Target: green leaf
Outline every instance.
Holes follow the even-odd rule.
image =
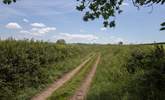
[[[163,27],[159,30],[161,31],[165,30],[165,27]]]
[[[164,21],[161,25],[161,26],[165,26],[165,22]]]

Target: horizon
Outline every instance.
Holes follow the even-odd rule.
[[[36,0],[21,0],[11,5],[7,5],[0,3],[1,8],[0,11],[1,12],[0,19],[1,17],[0,24],[0,38],[5,39],[11,37],[13,37],[18,40],[26,38],[29,39],[33,38],[36,40],[40,40],[54,42],[60,39],[64,39],[68,43],[93,43],[106,44],[110,43],[112,44],[117,43],[121,41],[125,44],[130,44],[130,43],[134,44],[145,43],[153,43],[154,41],[159,42],[164,42],[165,36],[165,31],[159,31],[160,24],[164,19],[163,11],[165,10],[165,7],[159,5],[154,7],[152,13],[148,13],[151,11],[151,7],[143,8],[139,10],[135,7],[134,7],[132,3],[128,1],[123,4],[123,10],[125,11],[116,17],[116,23],[117,23],[116,27],[112,29],[108,28],[102,28],[102,19],[97,20],[88,22],[84,22],[82,19],[83,15],[83,12],[78,12],[75,8],[77,4],[76,0],[75,1],[67,0],[62,0],[57,2],[56,0],[52,3],[53,0],[44,1]]]
[[[151,42],[139,43],[135,42],[137,43],[125,43],[121,41],[115,43],[98,43],[92,42],[94,43],[90,42],[92,43],[84,43],[78,42],[70,43],[66,41],[65,40],[66,44],[83,44],[96,45],[94,44],[101,45],[119,45],[119,42],[120,42],[124,43],[121,45],[143,45],[158,44],[164,44],[165,42],[157,42],[155,41]],[[33,38],[29,38],[17,39],[13,37],[3,38],[0,37],[0,40],[4,41],[8,40],[21,41],[25,41],[29,42],[32,41],[37,42],[52,43],[57,43],[57,41],[60,40],[62,39],[59,39],[56,41],[44,40],[38,40]]]

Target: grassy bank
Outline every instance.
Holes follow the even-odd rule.
[[[95,78],[94,79],[89,92],[88,95],[88,100],[164,100],[164,96],[163,93],[165,93],[165,83],[164,85],[165,79],[165,75],[164,71],[165,67],[165,60],[164,49],[161,49],[161,47],[155,47],[152,45],[130,45],[126,46],[106,46],[99,49],[102,53],[102,58],[98,66]]]
[[[34,95],[46,87],[54,81],[59,78],[65,73],[73,69],[79,65],[83,61],[87,58],[90,53],[95,52],[101,52],[102,57],[98,66],[97,71],[89,91],[87,98],[89,100],[164,100],[165,88],[165,51],[163,46],[153,45],[119,45],[101,45],[93,44],[95,45],[79,44],[60,44],[50,43],[39,41],[28,40],[18,41],[10,39],[11,40],[0,40],[0,100],[28,100]],[[73,95],[76,89],[78,88],[93,64],[96,57],[94,59],[87,63],[81,71],[77,75],[58,90],[48,99],[52,100],[54,99],[61,100],[66,100]]]
[[[55,92],[54,92],[52,96],[47,99],[50,100],[68,100],[70,96],[71,98],[72,94],[73,96],[76,90],[81,84],[85,78],[87,74],[88,74],[94,63],[96,59],[96,56],[94,56],[81,70],[77,75],[63,86],[60,88]]]
[[[8,40],[0,41],[0,96],[1,100],[23,100],[28,99],[36,93],[58,78],[65,73],[74,68],[82,62],[83,58],[89,54],[90,50],[88,46],[82,45],[61,45],[52,43],[40,42],[41,41],[36,42],[27,40],[19,41],[18,41],[11,39],[12,40]]]

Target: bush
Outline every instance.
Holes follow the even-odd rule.
[[[25,90],[28,88],[36,88],[36,89],[43,85],[48,83],[49,78],[48,80],[50,74],[46,71],[48,70],[52,70],[53,68],[48,65],[55,64],[66,59],[74,57],[83,52],[84,52],[82,48],[82,47],[70,45],[63,45],[51,43],[41,42],[40,41],[34,42],[32,39],[31,41],[27,40],[17,41],[13,39],[9,39],[9,40],[0,41],[0,96],[1,100],[6,99],[4,100],[9,100],[13,99],[17,97],[20,91]]]
[[[55,42],[58,44],[66,44],[65,40],[64,39],[60,39]]]
[[[126,67],[128,72],[130,75],[131,79],[128,85],[128,91],[129,95],[128,96],[129,100],[164,100],[165,96],[164,93],[165,95],[165,54],[164,49],[162,45],[155,45],[154,49],[153,50],[149,52],[138,51],[133,52],[130,59],[129,59]]]

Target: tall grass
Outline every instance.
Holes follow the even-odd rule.
[[[101,52],[102,57],[100,62],[97,68],[97,71],[93,81],[89,92],[87,98],[89,100],[164,100],[165,88],[165,52],[163,46],[145,45],[127,45],[123,46],[111,45],[96,45],[74,44],[67,44],[69,45],[61,44],[47,43],[47,42],[28,40],[17,41],[12,39],[7,40],[0,40],[0,100],[24,100],[29,99],[35,94],[47,86],[52,82],[60,77],[65,73],[69,71],[77,66],[82,62],[83,58],[90,54],[92,52]],[[54,95],[49,99],[65,99],[72,95],[83,79],[88,71],[90,67],[85,67],[79,74],[66,85],[61,89],[54,93]]]
[[[27,40],[18,41],[11,39],[7,40],[1,40],[0,43],[0,99],[3,100],[21,100],[28,99],[37,92],[45,87],[54,80],[61,76],[63,74],[77,66],[81,61],[81,59],[90,53],[88,47],[83,45],[61,45],[52,43],[48,43],[39,41],[35,42],[32,39],[31,41]]]
[[[88,63],[84,65],[80,72],[68,82],[63,86],[56,91],[54,92],[52,96],[47,99],[49,100],[69,100],[70,97],[73,96],[78,87],[82,84],[83,81],[86,77],[93,66],[94,63],[96,59],[96,56],[95,56],[89,61],[88,62]]]
[[[99,49],[102,53],[102,58],[99,65],[98,66],[97,72],[89,92],[88,95],[88,100],[164,100],[164,96],[163,93],[165,93],[164,83],[165,79],[164,75],[165,60],[165,56],[163,55],[164,49],[156,48],[152,45],[132,45],[128,46],[105,46]],[[134,73],[129,72],[130,68],[134,68]],[[160,55],[158,56],[155,55]],[[143,58],[140,57],[142,56]]]

